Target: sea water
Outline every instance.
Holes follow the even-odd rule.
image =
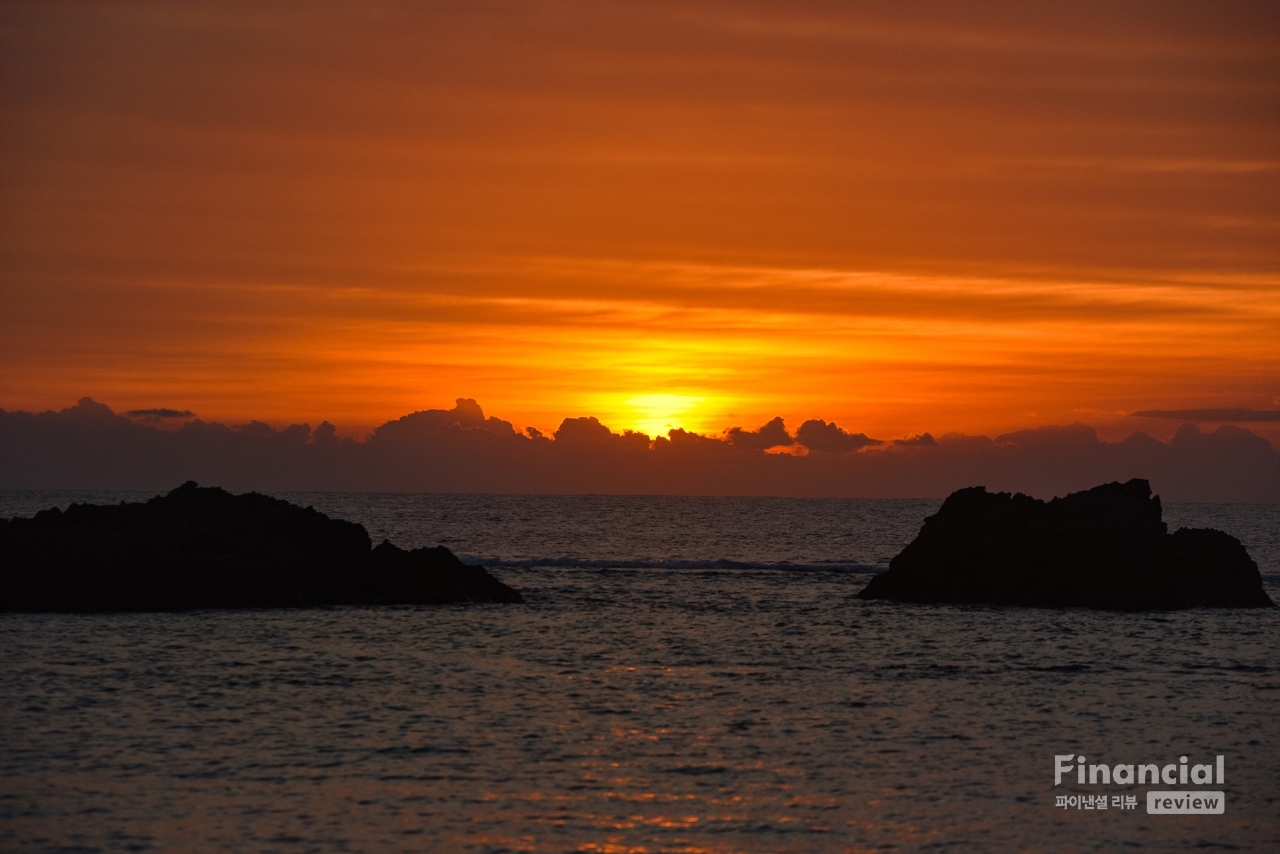
[[[285,494],[290,500],[365,524],[373,537],[408,547],[442,543],[523,591],[527,605],[103,615],[0,615],[0,849],[56,851],[855,851],[893,849],[1109,851],[1133,847],[1280,850],[1280,610],[1123,613],[862,602],[854,594],[910,540],[939,502],[721,498]],[[1189,786],[1054,784],[1055,755],[1087,755],[1089,763],[1223,763],[1226,802],[1223,815],[1147,815],[1145,791]],[[1280,507],[1239,505],[1169,505],[1170,526],[1215,526],[1240,538],[1262,569],[1269,593],[1280,602]],[[0,493],[0,515],[28,515],[41,507],[146,498],[126,493]],[[1107,810],[1083,809],[1081,797],[1106,796]]]

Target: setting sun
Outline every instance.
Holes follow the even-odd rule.
[[[598,407],[604,421],[616,430],[629,429],[647,434],[651,437],[665,436],[669,430],[682,428],[696,432],[709,430],[708,419],[702,416],[702,405],[706,399],[698,396],[667,393],[651,393],[626,397],[611,406],[608,398],[600,400]]]

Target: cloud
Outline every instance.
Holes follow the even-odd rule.
[[[726,433],[728,441],[735,447],[750,450],[765,450],[776,447],[788,447],[794,444],[795,440],[787,431],[782,417],[776,417],[755,431],[746,431],[738,427],[730,428]]]
[[[131,410],[123,413],[130,418],[143,418],[147,420],[155,420],[177,418],[191,418],[195,417],[193,412],[189,410],[179,410],[167,408],[156,408],[152,409],[141,409]]]
[[[1190,421],[1227,422],[1280,422],[1280,410],[1231,409],[1223,408],[1219,409],[1150,410],[1139,411],[1132,413],[1132,417],[1141,417],[1165,419],[1174,419]]]
[[[377,427],[369,437],[371,443],[393,443],[411,441],[416,437],[432,435],[443,429],[483,430],[498,435],[515,435],[516,431],[510,422],[494,417],[486,418],[480,405],[472,398],[457,398],[453,409],[448,410],[432,409],[415,412]]]
[[[600,423],[596,417],[565,418],[553,436],[556,442],[602,443],[608,441],[615,436],[607,427]]]
[[[1280,456],[1269,441],[1239,426],[1223,425],[1209,433],[1187,422],[1167,444],[1139,431],[1119,442],[1103,442],[1091,425],[1052,425],[989,437],[946,432],[881,443],[818,418],[806,421],[792,438],[779,417],[753,431],[728,431],[718,438],[675,429],[657,438],[629,431],[615,433],[595,416],[565,418],[553,437],[514,430],[508,421],[486,415],[475,400],[460,397],[452,409],[425,409],[381,425],[364,442],[339,438],[332,423],[294,424],[279,430],[259,420],[235,427],[195,419],[169,431],[116,412],[88,397],[71,407],[42,413],[0,411],[0,489],[119,489],[164,490],[191,479],[240,491],[347,491],[754,495],[857,497],[941,497],[972,484],[1048,498],[1112,480],[1147,477],[1165,501],[1280,503]],[[758,452],[798,441],[815,453],[804,456]]]
[[[897,439],[893,440],[893,445],[904,446],[928,446],[935,445],[938,443],[930,433],[924,432],[925,433],[910,436],[902,439]]]
[[[874,440],[861,433],[852,434],[845,431],[833,422],[829,423],[820,419],[811,419],[803,423],[797,433],[797,437],[801,444],[813,451],[828,452],[843,452],[854,451],[867,446],[881,444],[879,440]]]
[[[995,443],[1013,445],[1023,449],[1049,449],[1054,450],[1067,447],[1084,448],[1096,446],[1100,443],[1096,430],[1092,427],[1079,422],[1068,425],[1053,425],[1016,431],[999,435],[995,438]]]

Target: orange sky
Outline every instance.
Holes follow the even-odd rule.
[[[818,416],[882,439],[926,430],[990,432],[1082,419],[1109,437],[1138,428],[1166,437],[1178,423],[1123,418],[1131,410],[1280,406],[1280,5],[1231,3],[969,4],[536,3],[451,4],[9,3],[0,13],[0,408],[61,408],[88,394],[118,410],[174,406],[219,421],[335,421],[347,435],[463,395],[518,425],[553,429],[564,416],[593,414],[615,429],[707,431]]]

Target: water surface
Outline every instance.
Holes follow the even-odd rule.
[[[292,495],[408,546],[444,541],[525,592],[526,606],[468,606],[126,615],[5,615],[0,618],[3,702],[0,743],[0,848],[7,850],[747,851],[1216,849],[1280,850],[1280,618],[1275,610],[1132,614],[862,602],[852,596],[912,535],[937,502],[846,502],[757,499]],[[1105,790],[1053,782],[1053,754],[1078,752],[1107,763],[1226,759],[1226,814],[1219,816],[1147,816],[1143,786],[1104,788],[1139,796],[1137,811],[1056,809],[1055,796]],[[1171,522],[1221,526],[1246,542],[1276,592],[1276,508],[1180,505],[1165,510]]]

